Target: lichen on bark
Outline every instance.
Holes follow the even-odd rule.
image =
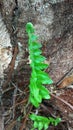
[[[5,70],[8,66],[12,58],[12,47],[10,39],[10,36],[6,27],[2,19],[1,13],[0,15],[0,78],[4,77],[4,72],[3,74],[4,70],[4,68]]]

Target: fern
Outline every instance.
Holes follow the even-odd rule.
[[[49,118],[42,116],[38,116],[34,114],[31,114],[30,117],[30,119],[34,121],[33,127],[32,130],[36,129],[37,128],[39,129],[37,130],[42,130],[44,127],[44,130],[46,130],[49,126],[51,124],[55,126],[57,126],[60,121],[61,123],[61,119],[59,118],[53,119],[55,118],[49,117]]]
[[[38,38],[39,37],[34,34],[35,31],[33,26],[32,23],[27,23],[26,28],[26,32],[28,33],[29,39],[28,44],[29,50],[30,62],[31,60],[30,66],[32,69],[31,75],[29,88],[30,90],[30,98],[29,96],[30,101],[35,107],[39,107],[39,105],[42,101],[42,99],[50,99],[50,91],[49,93],[48,89],[45,88],[44,84],[52,84],[53,82],[49,75],[45,72],[44,73],[44,68],[45,70],[48,66],[48,65],[44,63],[44,62],[46,58],[43,56],[42,55],[42,51],[39,49],[42,47],[41,42],[40,44],[37,40]]]
[[[29,88],[30,90],[30,94],[29,99],[33,106],[38,107],[39,107],[39,106],[43,99],[50,99],[50,93],[48,89],[44,87],[46,86],[43,85],[48,84],[52,84],[53,82],[49,75],[44,71],[48,66],[48,65],[44,63],[44,62],[46,58],[43,56],[42,55],[42,51],[40,49],[42,46],[40,42],[39,44],[38,40],[37,42],[38,36],[35,35],[35,31],[32,23],[27,23],[26,26],[26,31],[28,34],[29,39],[28,44],[29,52],[30,62],[30,66],[32,70],[31,73]],[[56,126],[61,120],[60,118],[55,119],[51,117],[47,118],[48,117],[38,116],[34,114],[30,114],[30,116],[29,116],[32,121],[34,122],[33,127],[31,130],[33,130],[37,128],[38,130],[42,130],[44,127],[44,130],[46,130],[50,124],[52,124]]]

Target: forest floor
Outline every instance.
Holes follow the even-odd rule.
[[[56,126],[49,126],[48,130],[72,130],[73,128],[73,88],[64,88],[60,89],[58,88],[54,85],[47,86],[51,93],[51,99],[49,100],[43,100],[43,101],[38,109],[34,108],[31,104],[28,103],[29,95],[29,88],[28,88],[31,71],[30,67],[26,63],[24,66],[24,61],[22,61],[17,69],[18,70],[13,70],[14,64],[13,66],[14,62],[13,60],[11,64],[11,68],[10,75],[9,73],[6,82],[4,83],[2,93],[3,93],[2,100],[2,120],[0,121],[1,123],[2,129],[4,126],[5,130],[30,130],[32,126],[32,123],[30,119],[29,120],[29,115],[30,113],[38,111],[39,115],[42,115],[48,117],[53,116],[51,117],[57,118],[55,117],[59,117],[63,120]],[[26,54],[26,58],[27,56],[29,54]],[[14,54],[13,56],[15,56],[15,51]],[[0,130],[2,130],[1,128]],[[15,61],[15,58],[14,59]]]

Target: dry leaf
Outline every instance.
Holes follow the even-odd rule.
[[[72,84],[73,82],[73,75],[70,75],[70,76],[64,79],[58,86],[58,88],[64,88]]]

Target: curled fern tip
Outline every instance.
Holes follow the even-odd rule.
[[[32,23],[30,22],[26,24],[26,32],[34,33],[34,27]]]

